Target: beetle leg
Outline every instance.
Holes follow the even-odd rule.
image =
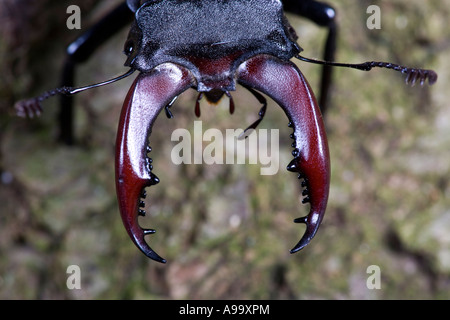
[[[297,252],[309,243],[316,233],[324,216],[328,200],[330,177],[329,151],[322,117],[314,95],[310,87],[300,71],[294,64],[288,61],[283,61],[271,56],[259,55],[243,63],[238,70],[238,82],[266,94],[281,106],[290,120],[290,126],[295,130],[291,136],[295,140],[293,153],[294,158],[288,166],[287,170],[299,173],[304,180],[302,186],[306,187],[302,194],[306,197],[303,202],[310,202],[310,211],[307,216],[294,220],[295,223],[306,223],[306,230],[302,238],[291,251],[291,253]]]
[[[237,138],[239,139],[243,139],[248,137],[247,132],[252,129],[253,131],[258,126],[263,119],[265,115],[267,108],[267,101],[263,95],[262,95],[258,92],[247,86],[243,86],[260,102],[263,105],[258,113],[259,119],[254,122],[244,130],[244,132]]]
[[[125,100],[121,114],[118,131],[116,146],[116,186],[120,212],[125,227],[134,244],[148,257],[159,262],[166,262],[160,256],[151,249],[144,239],[145,235],[152,234],[156,231],[149,229],[143,229],[138,222],[138,217],[145,214],[142,199],[145,195],[145,188],[156,184],[160,181],[152,172],[152,162],[148,155],[151,149],[148,145],[148,138],[151,132],[154,121],[162,109],[166,106],[178,95],[192,86],[192,77],[186,69],[173,64],[163,64],[147,74],[139,75],[130,89]]]

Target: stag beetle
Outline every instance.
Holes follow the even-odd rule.
[[[69,59],[66,63],[65,74],[66,83],[73,79],[73,68],[75,64],[87,58],[95,48],[94,43],[106,38],[131,19],[132,26],[125,44],[125,53],[127,57],[125,65],[131,69],[123,75],[105,82],[80,88],[66,86],[46,92],[37,98],[22,101],[16,104],[16,113],[21,116],[39,115],[42,110],[41,102],[54,95],[70,96],[84,90],[108,84],[129,76],[136,71],[140,72],[126,96],[120,118],[116,143],[116,187],[120,212],[125,227],[134,244],[148,257],[159,262],[167,262],[147,245],[144,237],[156,231],[142,228],[138,222],[139,215],[145,215],[144,206],[145,188],[156,184],[160,181],[153,172],[152,160],[147,156],[151,149],[147,144],[156,116],[164,109],[168,117],[172,116],[170,107],[178,96],[190,87],[200,92],[194,112],[200,116],[199,101],[203,97],[215,104],[225,95],[230,98],[230,111],[234,111],[234,104],[230,92],[235,91],[237,83],[247,88],[263,105],[258,118],[248,129],[255,129],[264,116],[267,102],[261,92],[273,99],[284,111],[289,119],[289,126],[294,130],[291,135],[294,159],[287,165],[287,170],[297,173],[303,188],[303,203],[310,203],[310,211],[306,216],[293,221],[306,224],[306,231],[290,253],[294,253],[305,247],[315,235],[323,219],[327,205],[330,181],[330,165],[328,145],[321,111],[312,90],[300,70],[289,60],[295,57],[303,61],[324,64],[321,105],[325,105],[331,66],[349,67],[367,71],[375,67],[394,69],[406,74],[406,82],[412,84],[418,81],[422,86],[427,79],[431,85],[437,80],[437,74],[433,70],[415,69],[384,62],[366,62],[361,64],[331,63],[336,39],[335,10],[329,6],[312,0],[281,1],[277,0],[194,0],[190,1],[170,0],[128,0],[69,47]],[[297,36],[284,14],[284,9],[308,17],[315,22],[329,28],[325,61],[310,59],[299,55],[302,49],[297,42]]]

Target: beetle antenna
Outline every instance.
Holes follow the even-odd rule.
[[[136,69],[130,69],[129,71],[115,78],[102,82],[95,84],[90,85],[83,87],[75,88],[65,87],[71,90],[67,92],[66,95],[71,95],[76,94],[83,91],[103,86],[119,81],[129,76],[134,73]]]
[[[433,85],[437,81],[438,75],[433,70],[412,68],[386,62],[370,61],[358,64],[342,63],[326,61],[312,59],[308,58],[298,55],[294,56],[299,60],[311,63],[324,65],[331,66],[342,67],[346,67],[360,70],[365,71],[369,71],[374,67],[391,69],[406,74],[405,82],[413,87],[418,80],[422,86],[428,78],[428,84]]]
[[[21,117],[30,117],[39,116],[42,112],[42,108],[41,103],[45,100],[53,96],[60,94],[69,96],[87,90],[107,85],[121,80],[129,76],[134,73],[135,69],[131,69],[127,72],[117,77],[98,83],[76,88],[66,86],[50,90],[45,92],[39,96],[32,98],[18,101],[15,105],[16,114]]]

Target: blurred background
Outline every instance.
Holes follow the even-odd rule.
[[[385,61],[437,70],[440,80],[433,86],[406,87],[402,74],[380,68],[367,73],[349,69],[335,69],[331,99],[326,121],[331,157],[332,177],[328,210],[318,234],[306,249],[294,255],[288,253],[303,234],[304,226],[292,223],[293,219],[305,215],[309,207],[300,204],[300,186],[295,175],[284,169],[292,158],[287,117],[272,100],[260,128],[280,130],[280,170],[276,176],[260,176],[260,165],[175,165],[168,159],[175,142],[170,141],[171,132],[179,127],[193,130],[195,93],[192,89],[182,95],[172,109],[175,118],[170,120],[162,114],[156,122],[151,138],[155,171],[162,183],[148,189],[147,214],[140,224],[156,229],[158,233],[147,238],[153,248],[169,261],[166,266],[147,259],[131,242],[121,222],[116,200],[114,176],[114,145],[121,106],[134,77],[109,86],[85,92],[76,97],[76,145],[70,147],[57,143],[58,98],[44,102],[45,112],[41,118],[29,120],[14,117],[14,102],[58,86],[67,45],[76,38],[80,31],[66,29],[67,7],[76,3],[81,9],[82,32],[121,1],[0,0],[0,299],[450,299],[450,95],[449,91],[450,49],[450,0],[329,1],[338,11],[339,34],[337,60],[342,62]],[[77,70],[78,85],[95,83],[125,71],[123,47],[128,31],[124,29],[96,52],[92,58]],[[202,103],[203,128],[245,128],[256,119],[260,104],[247,92],[240,87],[234,94],[236,113],[229,116],[227,98],[215,108]],[[301,18],[287,15],[299,35],[299,43],[308,57],[321,57],[326,31]],[[381,29],[369,30],[366,26],[368,5],[377,4],[381,10]],[[296,61],[317,93],[321,67]],[[80,266],[81,290],[70,290],[66,285],[70,265]],[[368,267],[379,266],[381,289],[367,288]]]

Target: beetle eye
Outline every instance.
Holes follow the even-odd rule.
[[[124,50],[125,55],[129,56],[133,53],[134,49],[134,42],[130,40],[126,42]]]

